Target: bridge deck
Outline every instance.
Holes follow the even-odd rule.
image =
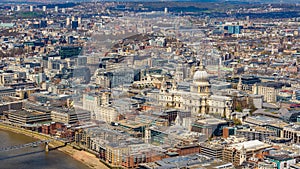
[[[42,141],[38,141],[24,144],[11,146],[5,147],[0,147],[0,153],[3,152],[16,150],[29,147],[33,147],[38,145],[43,144],[47,142],[47,143],[51,141],[49,140],[40,140]]]

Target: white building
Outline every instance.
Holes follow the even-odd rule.
[[[224,117],[230,117],[230,113],[232,112],[232,99],[229,97],[223,96],[219,96],[213,95],[211,96],[210,96],[207,102],[208,102],[208,106],[209,108],[208,113],[211,114],[217,114]]]
[[[113,107],[110,105],[109,104],[110,93],[106,92],[101,92],[103,93],[95,94],[84,94],[83,97],[83,109],[88,110],[91,112],[92,119],[97,120],[102,120],[109,123],[117,120],[119,113],[115,107]]]
[[[252,90],[253,94],[259,95],[263,95],[264,102],[272,103],[276,103],[277,101],[277,96],[284,85],[283,83],[271,82],[267,82],[265,83],[255,84],[252,86]]]
[[[102,120],[108,123],[117,121],[118,119],[119,114],[120,114],[117,110],[117,109],[111,106],[100,106],[102,107],[97,107],[97,108],[93,113],[95,114],[93,115],[95,120]]]
[[[84,109],[88,110],[92,112],[98,108],[98,107],[103,106],[107,106],[109,103],[109,97],[110,97],[108,92],[101,92],[103,93],[85,94],[83,96],[83,109]]]
[[[158,99],[159,100],[159,104],[166,107],[170,107],[179,109],[187,111],[191,111],[192,116],[197,116],[207,114],[209,113],[214,114],[221,116],[225,116],[229,118],[232,111],[232,100],[230,97],[220,96],[211,95],[210,88],[210,84],[208,80],[208,75],[201,61],[198,71],[194,72],[193,81],[190,87],[190,92],[182,91],[177,89],[177,85],[175,81],[172,82],[172,88],[167,90],[166,82],[163,80]]]
[[[3,85],[4,85],[8,83],[12,83],[14,77],[15,77],[14,73],[4,73],[0,74],[0,84]]]
[[[66,19],[66,25],[69,26],[70,24],[70,18],[68,16]]]

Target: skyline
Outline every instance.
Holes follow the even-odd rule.
[[[1,3],[0,8],[0,138],[0,156],[3,168],[20,168],[105,169],[109,168],[140,169],[210,169],[214,168],[235,169],[296,169],[300,167],[300,13],[299,4],[285,3],[274,3],[222,2],[168,1],[160,2],[152,1],[60,2],[38,1],[33,2]],[[71,157],[62,161],[65,156]]]
[[[300,3],[300,0],[257,0],[153,0],[155,1],[147,0],[105,0],[107,1],[99,0],[70,0],[65,2],[79,2],[77,3],[86,2],[115,2],[113,1],[118,2],[197,2],[201,3],[205,2],[210,3],[216,3],[214,2],[221,3],[227,2],[236,3],[250,3],[248,4],[257,3]],[[0,4],[2,2],[7,2],[7,3],[11,2],[26,3],[45,3],[49,4],[54,3],[66,3],[56,0],[45,1],[41,0],[0,0]]]

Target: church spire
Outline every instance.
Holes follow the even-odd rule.
[[[239,80],[239,81],[237,85],[237,90],[242,90],[242,79],[240,75]]]
[[[177,116],[175,120],[175,125],[180,126],[182,125],[182,120],[178,113],[177,112]]]
[[[161,92],[163,92],[167,90],[167,85],[164,75],[163,77],[160,88]]]
[[[296,94],[296,90],[293,90],[292,99],[293,101],[297,100]]]
[[[172,90],[175,91],[176,91],[178,87],[177,83],[175,79],[173,79],[172,82]]]
[[[205,69],[203,62],[203,57],[200,58],[199,70],[202,71]]]

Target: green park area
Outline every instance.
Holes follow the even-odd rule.
[[[39,18],[44,16],[44,13],[42,12],[33,12],[26,11],[22,12],[19,12],[15,13],[15,18],[19,18],[19,19],[23,18],[21,19],[28,18]]]

